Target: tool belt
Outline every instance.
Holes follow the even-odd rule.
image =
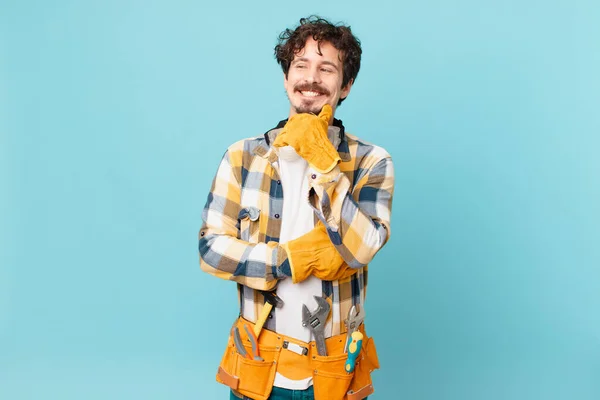
[[[364,335],[362,348],[357,358],[355,370],[351,373],[346,373],[344,366],[348,355],[344,351],[347,334],[341,334],[326,339],[327,356],[318,355],[315,342],[306,343],[269,330],[263,329],[258,339],[258,349],[262,361],[247,358],[238,353],[231,333],[215,379],[240,394],[256,400],[267,400],[271,392],[276,372],[292,379],[301,379],[312,375],[315,400],[362,400],[374,391],[370,375],[372,371],[379,368],[379,364],[374,341],[364,333],[364,325],[360,324],[359,329]],[[251,343],[243,327],[245,323],[252,329],[254,324],[240,317],[234,324],[240,331],[244,347],[248,353],[252,354]]]

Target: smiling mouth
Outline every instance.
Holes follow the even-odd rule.
[[[300,90],[299,92],[305,97],[317,97],[323,95],[323,93],[317,91],[313,91],[307,90],[309,91],[304,91]]]

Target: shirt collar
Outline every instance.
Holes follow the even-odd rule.
[[[333,125],[328,127],[328,138],[329,140],[337,150],[340,157],[343,162],[350,160],[349,150],[344,127],[342,121],[334,118]],[[262,157],[266,158],[271,162],[277,161],[277,156],[270,145],[281,131],[287,122],[287,118],[279,122],[276,127],[272,128],[264,134],[264,140],[261,141],[260,145],[255,148],[254,153]]]

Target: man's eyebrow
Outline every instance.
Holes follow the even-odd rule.
[[[293,64],[300,62],[308,62],[309,60],[307,58],[303,57],[299,58],[297,58],[292,61],[292,65]]]
[[[332,66],[337,70],[338,68],[337,64],[334,63],[330,61],[322,61],[322,64],[326,64]]]

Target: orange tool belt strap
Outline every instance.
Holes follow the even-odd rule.
[[[245,358],[237,350],[231,334],[217,373],[217,381],[228,386],[236,392],[256,400],[267,400],[271,392],[276,372],[290,379],[297,380],[312,376],[315,396],[315,400],[360,400],[373,393],[373,388],[370,373],[379,368],[379,364],[374,341],[365,334],[363,324],[358,328],[365,336],[361,352],[358,356],[354,373],[346,373],[344,366],[348,355],[343,350],[346,342],[346,334],[337,335],[326,339],[327,356],[318,355],[315,342],[307,343],[263,328],[258,340],[259,354],[262,360],[253,360],[251,343],[244,329],[245,324],[253,330],[254,324],[240,317],[234,324],[239,329],[245,350],[250,356]]]

